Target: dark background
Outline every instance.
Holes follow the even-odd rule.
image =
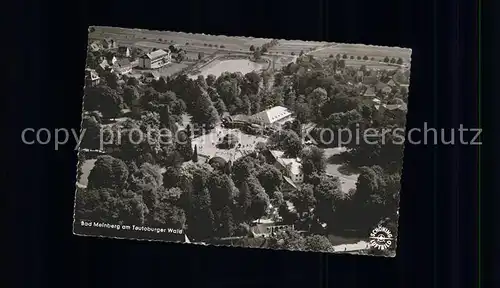
[[[72,236],[73,202],[76,172],[74,141],[54,152],[53,144],[28,146],[21,143],[20,133],[25,128],[80,128],[87,25],[96,25],[286,39],[317,40],[408,47],[413,49],[410,95],[407,128],[428,126],[438,128],[478,127],[477,30],[477,1],[396,0],[392,1],[318,1],[196,1],[92,1],[40,2],[14,1],[13,9],[5,12],[15,22],[7,26],[3,45],[10,51],[3,55],[13,68],[8,70],[9,87],[13,93],[3,95],[9,115],[6,122],[10,136],[6,173],[12,184],[4,187],[9,203],[2,234],[13,240],[4,248],[8,259],[10,287],[167,287],[387,287],[477,287],[477,253],[478,161],[477,146],[406,146],[401,199],[399,240],[396,258],[359,257],[346,255],[330,256],[308,253],[191,246],[187,245]]]

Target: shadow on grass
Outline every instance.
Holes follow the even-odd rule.
[[[345,152],[342,153],[333,155],[328,158],[327,161],[328,164],[340,165],[341,166],[337,168],[339,172],[347,176],[350,176],[354,174],[358,174],[360,173],[359,166],[351,162],[352,158],[349,153]]]
[[[354,167],[348,163],[343,163],[338,169],[339,172],[345,175],[350,176],[356,174],[360,174],[360,171],[358,167]]]
[[[330,164],[335,164],[340,165],[347,161],[346,160],[344,156],[345,155],[340,154],[336,154],[331,156],[327,159],[327,163]]]

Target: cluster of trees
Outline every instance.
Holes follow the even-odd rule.
[[[95,149],[99,144],[99,131],[108,119],[122,116],[125,109],[130,110],[128,120],[110,125],[110,131],[121,130],[121,145],[116,145],[109,154],[98,159],[91,173],[87,190],[79,192],[78,208],[81,218],[153,225],[178,226],[188,230],[195,241],[238,235],[248,235],[248,222],[272,213],[270,204],[276,209],[283,222],[318,235],[353,228],[366,231],[382,220],[391,223],[395,223],[399,189],[402,147],[386,139],[386,145],[349,144],[345,157],[350,164],[359,168],[360,174],[356,189],[347,194],[342,192],[339,179],[325,174],[326,159],[321,148],[309,147],[304,149],[299,134],[303,123],[316,123],[318,129],[327,127],[331,129],[361,127],[359,129],[404,127],[404,115],[398,120],[376,117],[373,105],[367,105],[359,97],[362,91],[359,87],[348,84],[345,75],[355,76],[358,70],[351,67],[345,67],[345,60],[339,57],[320,60],[305,55],[276,73],[224,73],[218,77],[211,75],[193,80],[182,74],[174,78],[162,78],[149,84],[142,84],[134,78],[119,78],[111,73],[101,75],[103,82],[95,87],[85,87],[83,127],[87,129],[81,147]],[[276,105],[283,105],[293,111],[297,120],[285,126],[283,131],[270,137],[270,142],[263,145],[284,151],[288,157],[300,157],[305,180],[298,190],[288,193],[283,192],[283,174],[258,153],[239,159],[233,163],[221,161],[211,165],[197,163],[197,153],[192,149],[189,129],[180,134],[186,141],[162,144],[158,141],[143,141],[138,144],[132,143],[126,132],[136,129],[153,131],[164,128],[176,133],[183,114],[191,114],[193,125],[215,125],[224,113],[250,115]],[[303,237],[294,232],[286,231],[269,240],[272,247],[329,250],[324,237],[316,236]],[[396,77],[401,84],[408,78],[397,72],[383,71],[381,81]],[[405,100],[406,91],[396,88],[388,97]],[[117,133],[105,132],[104,139],[108,140]],[[162,176],[159,167],[168,167]],[[339,69],[344,69],[340,76],[335,72]],[[195,163],[182,165],[191,160]]]
[[[343,128],[348,128],[352,131],[359,130],[359,135],[363,135],[367,129],[372,128],[378,131],[386,130],[393,131],[397,128],[405,128],[405,113],[393,115],[378,115],[375,107],[364,102],[359,96],[362,91],[358,87],[347,84],[343,76],[355,76],[358,70],[351,67],[345,67],[342,75],[336,75],[335,71],[339,68],[342,59],[336,58],[321,62],[311,57],[306,57],[300,61],[289,65],[283,69],[283,77],[276,75],[275,80],[280,79],[293,88],[284,93],[284,102],[287,107],[295,112],[297,119],[303,123],[314,122],[318,126],[310,133],[320,144],[324,144],[318,134],[327,127],[334,131]],[[339,205],[338,209],[326,219],[333,221],[326,226],[330,229],[342,229],[338,225],[351,229],[355,227],[361,230],[371,229],[379,221],[388,220],[394,225],[399,192],[399,181],[402,165],[403,145],[394,144],[396,135],[389,133],[384,134],[385,142],[380,141],[375,145],[362,141],[351,141],[347,146],[348,150],[342,157],[350,167],[359,169],[360,175],[356,189],[336,200]],[[314,173],[322,173],[322,161],[311,162],[302,159],[302,168],[307,182],[298,191],[307,201],[294,201],[299,205],[304,202],[313,211],[314,188],[310,186],[319,177]],[[271,144],[289,154],[293,157],[300,146],[295,131],[289,129],[271,138]],[[393,78],[399,83],[408,83],[408,77],[397,71],[382,71],[380,81],[386,82]],[[402,87],[393,89],[387,97],[389,102],[406,102],[408,90]],[[336,141],[331,141],[331,145],[322,146],[337,146]],[[368,73],[364,66],[358,69]],[[341,223],[335,223],[335,219],[342,219]],[[390,217],[389,220],[380,217]],[[378,137],[382,137],[382,132]]]
[[[335,56],[337,59],[341,58],[340,57],[343,59],[348,59],[348,58],[352,60],[354,59],[361,60],[361,59],[367,61],[365,60],[369,60],[369,59],[373,61],[374,60],[373,56],[372,58],[370,58],[366,55],[365,54],[362,58],[360,55],[357,55],[356,57],[353,55],[348,56],[347,54],[342,54],[344,55],[340,56],[340,54],[338,54]],[[334,56],[332,55],[330,55],[330,58],[333,58]]]
[[[266,53],[270,50],[269,49],[279,44],[278,40],[274,39],[269,42],[265,43],[260,47],[256,47],[253,45],[250,46],[249,49],[252,53],[253,52],[254,57],[256,60],[260,59],[261,55]]]
[[[358,55],[356,57],[353,55],[348,56],[347,54],[341,54],[343,55],[338,54],[334,56],[335,55],[331,54],[330,53],[329,58],[336,58],[337,60],[344,59],[349,59],[354,60],[352,59],[363,60],[369,60],[373,61],[376,59],[373,57],[370,58],[366,55],[365,54],[362,58],[360,55]],[[403,65],[404,61],[400,56],[398,59],[394,58],[389,58],[387,55],[383,60],[383,62],[388,63]],[[303,54],[302,51],[300,56]]]
[[[118,224],[137,225],[149,225],[153,227],[175,227],[182,228],[186,222],[186,216],[180,205],[180,191],[173,189],[164,189],[162,185],[162,175],[159,167],[146,162],[139,166],[133,161],[126,162],[120,159],[107,155],[98,157],[88,179],[88,185],[86,189],[77,191],[76,213],[79,218]]]
[[[266,245],[271,248],[294,249],[310,249],[314,246],[317,251],[331,251],[328,239],[324,236],[333,233],[340,236],[346,229],[358,231],[358,236],[368,235],[373,227],[382,223],[396,233],[397,210],[399,199],[400,177],[399,171],[389,171],[377,165],[361,167],[356,188],[346,193],[341,188],[340,180],[325,173],[326,161],[323,149],[313,146],[301,149],[299,156],[302,160],[302,169],[305,176],[304,181],[296,190],[283,190],[284,185],[282,172],[266,161],[266,157],[258,153],[250,156],[238,159],[234,164],[226,163],[212,163],[212,167],[198,166],[201,170],[195,170],[204,175],[201,179],[213,179],[214,175],[219,175],[217,180],[191,180],[190,183],[201,183],[195,191],[205,191],[203,195],[209,195],[213,191],[222,198],[210,198],[220,204],[211,203],[212,210],[203,212],[211,218],[217,209],[225,208],[226,226],[223,234],[212,234],[219,237],[230,236],[248,236],[248,224],[252,220],[277,213],[282,224],[293,225],[296,230],[308,231],[312,236],[304,237],[293,231],[285,231],[272,236]],[[178,183],[184,183],[181,179],[184,172],[183,168],[169,168],[165,174],[164,182],[166,189],[171,189]],[[243,246],[262,247],[263,244],[245,240],[238,244]],[[181,190],[186,191],[183,184],[179,184]]]
[[[188,102],[195,95],[185,88],[193,84],[197,86],[203,96],[202,102],[208,106],[213,106],[220,117],[227,112],[232,115],[239,114],[250,115],[259,112],[269,106],[273,106],[280,103],[279,96],[264,88],[269,85],[270,77],[269,73],[263,73],[260,75],[255,72],[251,72],[244,75],[240,73],[224,73],[218,77],[209,74],[205,79],[202,75],[195,81],[188,79],[183,75],[169,81],[168,85],[169,89],[179,95],[183,95],[182,99],[187,98]],[[216,117],[206,117],[200,119],[199,123],[215,123]],[[196,114],[198,110],[190,109],[188,104],[188,112]],[[208,107],[204,110],[214,110]],[[205,116],[210,116],[206,112]]]
[[[401,65],[405,62],[403,60],[401,57],[397,59],[393,57],[394,58],[388,58],[390,57],[386,56],[383,61],[386,63],[389,63]]]
[[[221,45],[213,44],[204,43],[203,45],[206,47],[213,47],[218,48],[216,47],[222,48],[226,48],[225,45]]]
[[[348,59],[348,58],[352,60],[354,59],[361,60],[369,60],[373,61],[376,59],[373,57],[369,58],[366,54],[362,58],[360,55],[356,56],[352,55],[348,56],[347,54],[341,54],[343,55],[338,54],[334,56],[335,55],[331,54],[330,53],[329,58],[335,58],[339,60],[342,59]],[[393,57],[394,58],[390,58],[387,56],[382,60],[386,63],[389,63],[402,65],[405,61],[400,57],[397,59]],[[303,52],[302,50],[299,56],[303,56]]]
[[[173,53],[173,57],[177,62],[181,62],[185,60],[187,56],[186,55],[186,51],[181,48],[176,46],[177,45],[170,45],[169,48],[170,52]],[[186,43],[186,47],[188,44],[190,43]]]
[[[356,70],[346,68],[345,74],[336,76],[328,73],[328,68],[320,71],[309,71],[300,73],[301,68],[299,64],[291,64],[285,71],[286,74],[293,76],[293,80],[288,79],[294,89],[288,90],[283,93],[283,102],[285,106],[294,111],[298,119],[303,123],[314,122],[321,125],[326,125],[338,117],[330,117],[330,115],[337,113],[344,113],[348,111],[354,110],[370,119],[371,115],[367,109],[373,110],[373,105],[365,104],[364,100],[361,96],[365,88],[362,86],[354,86],[346,84],[342,77],[345,75],[354,76],[350,73],[356,74]],[[407,96],[407,90],[396,88],[386,97],[389,99],[396,98],[405,100]],[[332,60],[330,66],[332,70],[338,69],[339,62]]]
[[[268,246],[269,248],[278,249],[305,251],[326,252],[326,253],[335,251],[332,246],[328,238],[322,235],[310,235],[305,237],[299,233],[295,231],[291,230],[286,230],[278,233],[270,238]]]
[[[207,241],[211,239],[236,235],[248,236],[248,224],[252,221],[268,214],[270,203],[279,206],[284,199],[280,191],[283,179],[280,171],[257,156],[238,159],[232,166],[230,162],[223,165],[210,165],[205,163],[175,164],[168,167],[163,176],[160,167],[147,161],[140,162],[133,158],[122,159],[108,155],[98,157],[88,179],[87,190],[77,191],[77,214],[79,218],[106,222],[181,228],[187,230],[190,237],[198,241]]]
[[[347,193],[341,189],[341,184],[339,178],[330,176],[325,173],[326,160],[322,149],[312,146],[303,149],[300,154],[302,161],[302,168],[304,176],[304,181],[297,190],[284,194],[283,201],[279,207],[279,214],[282,218],[284,224],[293,224],[299,230],[304,230],[314,234],[323,235],[334,233],[338,235],[343,233],[344,229],[356,230],[361,235],[369,234],[371,229],[383,221],[387,227],[396,228],[397,214],[397,209],[399,201],[400,175],[399,171],[386,170],[377,165],[360,167],[360,174],[356,187]],[[293,203],[294,211],[290,210],[286,202]]]
[[[363,168],[357,184],[357,189],[348,194],[341,191],[339,179],[325,175],[325,155],[320,148],[310,147],[301,151],[305,181],[298,190],[288,193],[282,193],[283,179],[281,171],[265,161],[265,157],[257,154],[238,159],[235,163],[199,164],[181,165],[186,160],[176,148],[170,150],[161,166],[168,165],[163,177],[158,166],[151,163],[156,160],[143,156],[149,154],[142,151],[136,153],[136,157],[126,157],[139,147],[132,148],[123,145],[128,152],[117,155],[99,157],[89,177],[87,190],[78,192],[77,210],[81,218],[112,222],[185,228],[193,239],[200,241],[209,241],[213,238],[248,235],[248,225],[251,221],[270,214],[270,204],[277,208],[284,224],[294,224],[297,229],[310,231],[314,234],[325,234],[343,229],[355,227],[364,231],[371,229],[380,219],[395,216],[399,194],[399,174],[387,174],[381,167],[375,166]],[[272,247],[291,248],[290,231],[285,234],[274,235]],[[298,240],[303,247],[324,241],[319,239],[305,237]],[[290,210],[287,201],[293,203],[294,210]]]
[[[272,134],[269,140],[268,139],[267,147],[278,150],[284,151],[286,157],[290,158],[294,158],[298,157],[302,149],[302,139],[298,136],[300,135],[297,131],[292,129],[300,125],[300,121],[296,120],[291,126],[295,127],[286,127],[282,130]]]
[[[370,119],[370,109],[363,105],[360,95],[363,91],[363,87],[348,85],[341,75],[334,73],[338,69],[345,68],[344,74],[352,77],[356,75],[357,70],[350,67],[345,67],[345,62],[340,59],[332,59],[322,62],[310,56],[284,67],[282,71],[272,75],[267,71],[263,73],[250,72],[245,75],[238,73],[224,73],[218,77],[211,75],[193,80],[184,75],[171,79],[162,78],[152,83],[151,87],[145,88],[141,85],[127,83],[119,85],[116,75],[109,73],[103,76],[106,83],[97,88],[90,88],[86,96],[89,107],[84,107],[88,111],[100,109],[105,117],[112,117],[119,113],[123,107],[130,107],[133,101],[124,102],[125,98],[130,99],[147,99],[140,101],[146,104],[150,103],[154,106],[163,101],[159,94],[168,93],[180,101],[176,107],[170,107],[173,114],[178,115],[183,112],[191,113],[196,124],[215,124],[224,113],[250,115],[271,107],[279,105],[285,106],[294,111],[297,117],[302,123],[313,122],[326,126],[331,122],[338,122],[339,117],[329,115],[354,110]],[[388,97],[406,99],[408,89],[394,88]],[[91,95],[105,95],[106,102],[96,97],[96,102],[90,101]],[[394,72],[384,71],[381,78],[391,78]],[[271,79],[274,84],[270,87]],[[99,92],[92,93],[91,89]],[[141,97],[146,94],[150,96]]]
[[[396,211],[399,199],[399,185],[402,162],[402,145],[394,143],[396,135],[390,133],[377,135],[385,138],[385,142],[380,141],[375,145],[362,141],[351,141],[347,146],[348,150],[340,156],[351,168],[358,169],[360,175],[356,188],[346,194],[341,191],[338,179],[328,177],[324,172],[325,161],[320,148],[315,147],[302,150],[302,144],[294,128],[295,122],[278,134],[272,136],[268,144],[273,148],[281,150],[290,157],[302,157],[302,169],[305,176],[305,181],[296,192],[285,196],[285,200],[293,203],[298,213],[290,213],[283,209],[281,214],[286,222],[307,229],[316,233],[324,233],[325,229],[319,223],[326,224],[327,231],[340,231],[344,229],[356,229],[361,233],[366,233],[381,221],[385,221],[386,225],[396,225]],[[323,146],[338,146],[334,140],[330,145],[324,145],[319,136],[320,132],[326,128],[336,131],[343,128],[358,129],[361,136],[369,128],[392,131],[405,126],[405,114],[387,115],[378,115],[375,106],[365,103],[359,95],[364,91],[345,82],[344,75],[355,77],[358,70],[369,72],[366,68],[339,67],[342,59],[333,57],[322,62],[312,57],[305,57],[294,63],[290,64],[275,76],[275,85],[293,87],[284,91],[283,96],[284,105],[295,112],[297,123],[315,123],[317,127],[310,133]],[[388,103],[406,102],[408,91],[404,88],[394,88],[388,96]],[[395,71],[382,71],[380,80],[386,82],[394,78],[399,83],[407,83],[408,79],[403,73]],[[336,75],[335,71],[340,68],[344,68],[342,75]]]
[[[380,114],[373,104],[366,103],[361,95],[364,91],[362,86],[350,85],[346,83],[345,76],[355,77],[358,70],[369,72],[364,66],[357,69],[346,67],[340,76],[335,73],[342,60],[329,58],[323,62],[308,57],[290,65],[283,69],[283,76],[275,75],[275,83],[281,81],[294,88],[286,90],[283,96],[284,105],[294,112],[299,123],[314,123],[318,125],[309,133],[322,147],[337,147],[339,136],[345,141],[350,135],[336,133],[345,128],[350,129],[352,140],[347,144],[349,150],[342,155],[346,162],[355,169],[364,166],[379,165],[390,174],[401,169],[402,163],[403,146],[395,143],[398,137],[404,136],[393,133],[398,128],[404,128],[406,121],[406,113]],[[292,131],[285,131],[272,138],[274,147],[282,150],[293,156],[297,155],[295,151],[300,150],[298,138]],[[384,99],[389,103],[406,103],[408,91],[405,87],[394,88],[387,96],[379,95],[380,99]],[[408,77],[398,71],[382,71],[380,81],[386,82],[393,78],[399,83],[408,83]],[[378,137],[378,144],[372,144],[355,137],[362,137],[368,129],[374,129],[379,132]],[[325,128],[333,132],[333,134],[325,133]],[[375,142],[376,138],[373,137],[369,140]],[[383,134],[383,130],[392,132]]]

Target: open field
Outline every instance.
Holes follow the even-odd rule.
[[[354,44],[335,44],[327,48],[316,51],[309,53],[310,54],[317,57],[329,57],[329,55],[344,54],[351,55],[355,57],[359,56],[361,57],[368,56],[371,60],[372,56],[376,60],[383,60],[386,56],[390,58],[397,58],[401,57],[405,63],[410,63],[411,54],[410,50],[406,48],[392,47],[374,46]]]
[[[175,44],[186,51],[187,58],[192,61],[197,61],[198,53],[202,52],[206,58],[211,55],[225,55],[233,53],[239,53],[252,54],[249,50],[251,45],[258,46],[270,41],[270,39],[216,36],[178,32],[168,32],[108,27],[96,27],[96,31],[89,34],[90,39],[101,39],[109,37],[116,39],[120,45],[140,47],[147,51],[153,48],[167,50],[170,45]],[[343,54],[363,57],[375,58],[376,61],[368,61],[353,59],[346,59],[346,65],[356,67],[365,65],[369,68],[380,69],[396,69],[397,67],[378,62],[387,57],[402,58],[406,63],[410,63],[410,53],[409,49],[393,47],[382,47],[352,44],[338,44],[323,42],[312,42],[296,40],[279,40],[279,44],[269,49],[268,58],[275,56],[284,56],[275,62],[277,70],[296,59],[291,54],[298,56],[301,51],[316,57],[327,58],[331,55]],[[173,71],[165,71],[165,76],[176,73],[178,69],[172,67]]]
[[[271,53],[275,53],[285,55],[291,55],[292,51],[295,55],[299,55],[301,51],[304,51],[304,53],[308,52],[313,48],[318,48],[323,46],[327,44],[326,42],[314,42],[300,41],[296,41],[280,40],[278,45],[273,47],[269,50]]]
[[[399,66],[382,63],[378,61],[363,60],[351,59],[345,59],[346,66],[349,66],[357,68],[363,65],[365,65],[368,69],[389,70],[393,70],[398,69],[401,67]]]
[[[197,48],[203,48],[217,50],[221,45],[226,46],[221,48],[237,51],[247,51],[251,45],[258,46],[270,41],[270,39],[235,37],[195,34],[180,32],[158,31],[135,29],[130,29],[110,27],[95,27],[96,31],[90,33],[89,38],[101,39],[106,37],[110,37],[122,42],[130,42],[134,43],[140,41],[149,41],[158,42],[169,45],[173,44],[177,44],[184,49],[193,46]]]
[[[130,29],[110,27],[95,27],[95,31],[89,34],[89,39],[101,39],[110,37],[118,41],[120,45],[129,46],[136,46],[146,48],[151,48],[166,49],[169,45],[176,44],[180,47],[188,52],[195,53],[202,52],[211,54],[219,51],[224,52],[244,52],[249,53],[250,45],[261,46],[272,39],[238,37],[216,36],[201,34],[194,34],[181,32],[159,31],[155,31],[139,29]],[[376,60],[382,60],[385,56],[398,58],[402,57],[406,64],[410,62],[410,50],[405,48],[393,47],[375,46],[352,44],[343,44],[294,40],[279,40],[279,44],[269,49],[270,55],[291,55],[292,52],[297,55],[302,51],[311,55],[318,57],[328,57],[329,55],[344,54],[363,57],[365,55]],[[317,51],[311,51],[311,49],[316,47]],[[195,55],[188,55],[189,58]]]

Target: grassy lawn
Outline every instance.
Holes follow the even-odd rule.
[[[355,68],[359,68],[363,65],[370,69],[389,70],[394,70],[399,68],[401,67],[397,66],[386,64],[376,61],[372,61],[368,60],[368,61],[363,60],[351,59],[346,59],[345,64],[346,62],[346,66],[350,66]]]
[[[345,151],[345,148],[326,148],[328,149],[323,149],[325,153],[325,158],[327,159],[326,172],[331,175],[339,177],[341,182],[342,192],[348,193],[350,189],[355,189],[356,185],[357,179],[359,175],[356,171],[350,171],[345,167],[345,163],[342,163],[342,158],[341,160],[340,154]]]
[[[85,186],[87,186],[88,182],[88,177],[95,164],[96,159],[87,159],[82,166],[82,174],[79,180],[77,181],[81,184]]]
[[[179,72],[188,67],[188,65],[184,63],[171,63],[159,69],[159,71],[158,71],[162,76],[167,77],[171,75]]]
[[[286,55],[291,55],[292,51],[297,57],[301,51],[304,51],[304,53],[309,52],[311,48],[317,48],[322,46],[326,44],[326,42],[314,42],[295,40],[280,40],[278,45],[273,47],[269,50],[270,52],[275,53]]]

